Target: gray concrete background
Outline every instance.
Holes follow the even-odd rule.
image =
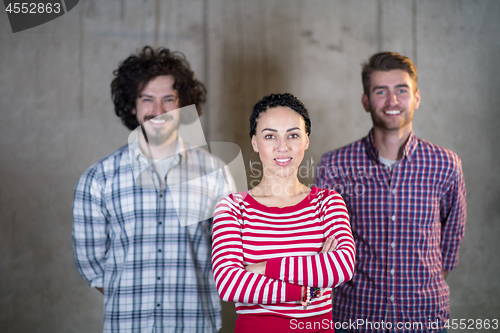
[[[369,131],[371,122],[361,105],[360,65],[371,53],[390,49],[408,55],[417,63],[422,102],[415,115],[414,127],[418,136],[453,150],[462,158],[468,197],[468,221],[461,249],[459,267],[447,277],[451,292],[451,319],[500,319],[499,259],[500,211],[500,158],[494,146],[500,141],[499,93],[500,89],[500,1],[418,0],[319,0],[309,1],[287,0],[250,1],[208,0],[120,0],[102,1],[82,0],[75,9],[55,20],[29,30],[12,34],[5,11],[0,14],[0,157],[0,254],[0,332],[99,332],[102,326],[102,296],[81,280],[74,265],[71,236],[71,208],[74,184],[86,168],[126,142],[129,133],[113,113],[109,90],[113,72],[119,62],[145,44],[166,47],[184,52],[198,77],[208,85],[208,101],[202,121],[208,141],[227,141],[239,144],[247,162],[251,149],[248,133],[248,118],[254,103],[264,95],[273,92],[291,92],[300,98],[310,110],[312,121],[311,151],[316,161],[325,152],[358,139]],[[236,318],[231,304],[224,304],[224,332],[231,332]]]

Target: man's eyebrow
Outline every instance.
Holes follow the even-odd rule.
[[[372,92],[379,89],[388,89],[388,86],[376,86],[372,88]]]
[[[372,91],[374,91],[380,89],[388,89],[388,86],[384,85],[385,86],[377,86],[373,87]],[[409,87],[406,83],[402,83],[402,84],[395,85],[395,88],[399,88],[404,87],[409,88]]]
[[[155,96],[151,95],[145,94],[141,94],[140,93],[139,98],[143,97],[147,97],[152,98]],[[161,98],[171,97],[175,97],[175,94],[169,94],[164,96]]]

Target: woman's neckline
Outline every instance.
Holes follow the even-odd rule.
[[[312,186],[309,192],[302,200],[297,203],[293,205],[281,207],[275,206],[267,206],[263,204],[258,201],[251,195],[251,191],[249,190],[246,191],[247,196],[246,197],[251,203],[264,208],[267,209],[278,210],[282,211],[291,210],[295,210],[298,208],[302,208],[303,206],[307,206],[312,199],[318,191],[318,188]]]

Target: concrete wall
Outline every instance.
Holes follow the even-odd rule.
[[[227,141],[239,144],[247,161],[251,150],[248,135],[248,118],[253,104],[264,95],[273,92],[290,92],[298,96],[310,110],[312,121],[311,151],[316,161],[325,152],[355,140],[369,132],[371,120],[361,107],[360,64],[376,51],[393,50],[410,56],[417,64],[422,101],[413,124],[418,136],[456,151],[462,159],[468,197],[468,222],[460,253],[460,266],[447,277],[451,292],[451,317],[458,319],[500,319],[499,255],[498,238],[500,234],[500,157],[495,147],[500,140],[499,92],[500,88],[500,1],[420,0],[318,0],[310,1],[288,0],[249,1],[209,0],[118,0],[104,1],[82,0],[75,9],[55,20],[29,30],[13,34],[5,12],[0,14],[0,180],[0,283],[0,332],[98,332],[102,326],[102,295],[87,286],[77,273],[73,259],[71,235],[71,208],[74,184],[87,167],[126,142],[128,131],[113,113],[108,86],[118,62],[145,44],[180,50],[187,56],[198,77],[206,83],[209,93],[203,123],[209,141]],[[231,332],[235,318],[232,304],[224,304],[224,332]]]

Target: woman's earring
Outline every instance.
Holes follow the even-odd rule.
[[[306,175],[308,174],[312,167],[314,163],[313,157],[312,156],[308,149],[305,150],[309,153],[310,157],[311,164],[308,170],[306,171],[308,172],[303,173],[301,169],[301,174],[305,176]]]
[[[250,157],[249,165],[251,173],[255,176],[257,175],[253,172],[252,161],[253,153],[254,155],[255,151],[253,151]]]

